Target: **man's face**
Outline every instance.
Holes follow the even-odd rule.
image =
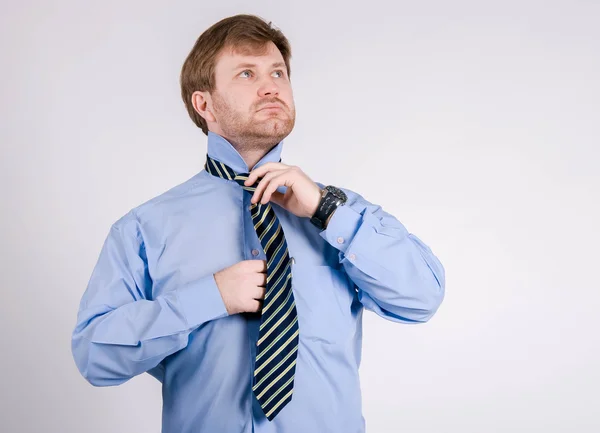
[[[226,137],[240,146],[247,148],[262,148],[276,144],[290,133],[295,123],[295,108],[291,85],[282,55],[273,43],[269,42],[267,53],[260,55],[242,54],[225,49],[218,58],[215,67],[215,89],[211,94],[212,103],[208,104],[217,121],[208,123],[209,130]]]

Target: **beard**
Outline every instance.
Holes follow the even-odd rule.
[[[289,107],[282,101],[276,98],[261,101],[261,105],[272,103],[280,103],[284,108],[275,112],[257,114],[255,107],[247,114],[236,110],[216,91],[212,94],[214,114],[222,131],[224,136],[241,150],[269,150],[289,135],[295,125],[295,110],[293,106]]]

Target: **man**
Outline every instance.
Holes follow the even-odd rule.
[[[406,323],[427,322],[438,308],[444,296],[444,269],[431,250],[391,215],[353,191],[313,182],[300,168],[281,163],[282,141],[294,127],[295,110],[290,79],[290,45],[283,34],[256,16],[238,15],[220,21],[202,33],[182,67],[181,81],[183,99],[193,121],[209,137],[205,168],[183,183],[129,211],[112,225],[84,294],[72,338],[73,355],[80,373],[95,386],[118,385],[146,371],[161,381],[163,393],[163,433],[302,433],[311,432],[356,433],[365,431],[358,372],[361,357],[362,317],[364,307],[391,321]]]

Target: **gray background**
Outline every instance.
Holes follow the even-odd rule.
[[[299,165],[312,179],[353,189],[394,215],[433,249],[447,270],[447,296],[437,315],[426,325],[402,326],[366,313],[362,383],[367,432],[600,432],[597,416],[599,379],[599,222],[600,5],[594,1],[437,1],[301,2],[98,1],[3,1],[0,15],[2,183],[0,336],[1,343],[0,432],[160,432],[160,383],[144,374],[116,388],[93,388],[78,374],[69,348],[78,304],[111,223],[130,209],[201,171],[206,151],[206,138],[190,121],[179,95],[178,77],[183,60],[202,31],[221,18],[243,12],[258,14],[280,26],[293,44],[292,78],[298,115],[296,128],[286,140],[282,162]]]

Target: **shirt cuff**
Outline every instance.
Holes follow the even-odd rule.
[[[213,274],[189,283],[178,289],[178,298],[180,303],[180,307],[190,328],[196,327],[208,321],[228,316],[228,314]]]
[[[353,209],[348,205],[342,205],[336,209],[328,224],[326,229],[320,232],[320,236],[324,238],[327,242],[340,251],[345,253],[361,225],[362,214]]]

